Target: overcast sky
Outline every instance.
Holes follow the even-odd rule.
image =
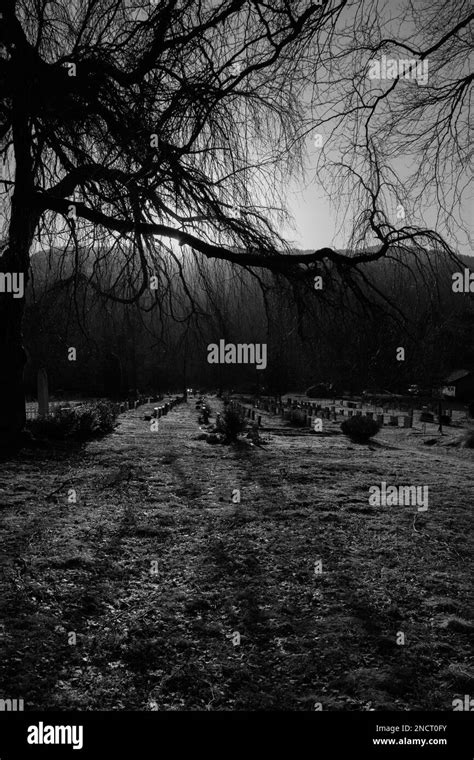
[[[306,184],[294,182],[288,191],[288,204],[295,221],[295,229],[285,228],[284,231],[287,238],[295,243],[295,247],[303,250],[328,246],[342,249],[347,247],[348,237],[341,230],[341,220],[336,218],[336,212],[320,187],[317,182],[312,182],[309,178]],[[466,230],[472,238],[474,231],[473,227],[474,209],[473,198],[464,211],[464,218],[466,222]],[[466,236],[464,240],[458,239],[454,244],[462,255],[474,255]]]

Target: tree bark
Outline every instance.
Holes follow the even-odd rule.
[[[26,420],[23,375],[24,368],[26,361],[26,355],[22,342],[22,332],[21,327],[24,309],[24,298],[14,298],[12,293],[3,291],[0,295],[0,449],[5,450],[15,450],[21,445],[23,438],[23,432]],[[0,260],[0,273],[23,273],[25,288],[27,279],[27,271],[21,272],[22,267],[17,266],[19,257],[13,253],[10,247]]]
[[[10,450],[19,448],[26,437],[24,430],[26,419],[23,375],[26,357],[22,342],[22,322],[29,271],[29,255],[37,222],[41,213],[32,206],[33,199],[34,177],[32,150],[31,121],[29,113],[29,105],[35,84],[29,68],[31,53],[30,47],[24,50],[14,46],[11,63],[16,75],[15,81],[12,85],[11,110],[12,114],[12,132],[14,156],[14,189],[11,199],[11,211],[7,245],[0,259],[0,273],[23,278],[21,298],[10,292],[0,292],[0,450]]]

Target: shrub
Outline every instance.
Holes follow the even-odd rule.
[[[300,409],[291,409],[289,418],[290,424],[299,427],[305,426],[306,422],[306,414]]]
[[[203,402],[200,406],[201,413],[199,417],[199,423],[201,424],[205,424],[207,425],[209,423],[209,419],[212,413],[212,410],[210,406],[207,402]]]
[[[462,446],[465,448],[474,448],[474,427],[471,427],[466,430],[464,435],[463,440]]]
[[[380,429],[380,425],[377,421],[365,416],[357,415],[359,416],[353,416],[342,422],[341,427],[342,432],[346,435],[353,441],[359,443],[363,443],[368,441],[372,437],[378,433]]]
[[[56,410],[48,418],[29,421],[28,426],[29,430],[35,435],[53,439],[63,439],[84,440],[109,433],[115,428],[117,416],[117,406],[107,401],[100,401],[73,407],[62,407]]]
[[[251,428],[247,434],[247,438],[251,440],[255,445],[261,445],[263,441],[260,435],[260,431],[257,422],[253,422]]]
[[[244,432],[246,425],[243,415],[236,410],[235,409],[227,408],[222,417],[219,418],[218,429],[219,432],[224,434],[225,438],[228,442],[235,442],[237,439],[240,433]]]

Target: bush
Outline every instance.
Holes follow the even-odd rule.
[[[222,417],[219,418],[218,431],[223,434],[228,442],[235,442],[237,439],[239,434],[245,431],[246,425],[243,415],[234,409],[227,408]]]
[[[462,446],[465,448],[474,448],[474,428],[468,428],[464,434]]]
[[[199,424],[209,424],[209,419],[212,413],[210,405],[206,402],[200,404],[200,409]]]
[[[247,438],[251,440],[254,445],[260,445],[264,442],[260,435],[260,431],[257,422],[253,422],[251,428],[247,434]]]
[[[101,401],[73,407],[62,407],[56,410],[48,418],[29,421],[28,428],[33,434],[42,437],[62,440],[67,439],[84,440],[109,433],[115,428],[117,416],[117,406],[107,401]]]
[[[290,424],[299,427],[305,426],[306,422],[306,413],[299,409],[291,409],[289,418]]]
[[[344,420],[341,425],[341,431],[353,441],[359,443],[365,443],[379,432],[380,428],[380,424],[376,421],[367,416],[357,415]]]

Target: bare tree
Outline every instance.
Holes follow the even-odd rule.
[[[286,278],[311,282],[318,265],[332,267],[357,290],[357,283],[348,271],[387,254],[395,246],[409,254],[428,239],[452,251],[438,232],[420,227],[392,228],[379,205],[384,184],[382,140],[370,133],[380,105],[388,101],[388,93],[364,102],[362,54],[379,52],[388,44],[377,24],[375,43],[371,29],[379,11],[376,2],[285,0],[163,0],[159,3],[106,0],[5,0],[0,25],[0,80],[3,96],[0,112],[0,148],[3,159],[3,252],[0,269],[5,284],[13,272],[28,282],[29,258],[36,241],[88,247],[101,263],[101,250],[123,262],[122,276],[105,289],[107,297],[126,304],[141,298],[155,272],[164,290],[176,273],[186,286],[186,257],[201,257],[255,270],[263,268]],[[340,166],[355,180],[363,205],[354,230],[361,233],[356,250],[345,254],[326,247],[308,254],[295,255],[277,230],[284,216],[283,182],[302,167],[309,90],[317,79],[317,86],[310,98],[328,115],[311,115],[313,129],[333,118],[340,126],[353,117],[352,146],[356,153],[364,137],[362,165],[356,164],[343,151]],[[0,292],[0,399],[8,398],[0,416],[0,440],[17,441],[24,424],[22,377],[24,358],[21,336],[23,300]],[[452,23],[428,49],[412,50],[422,58],[462,44],[468,21],[451,2]],[[329,69],[328,86],[338,82],[343,91],[342,107],[331,108],[331,93],[320,74]],[[395,120],[378,123],[376,134],[401,135]],[[463,99],[471,80],[460,80],[448,97]],[[367,247],[366,231],[371,230],[378,244],[375,250]],[[103,289],[98,265],[91,279],[97,289]],[[400,47],[412,49],[401,35]],[[353,34],[343,34],[352,22]]]

